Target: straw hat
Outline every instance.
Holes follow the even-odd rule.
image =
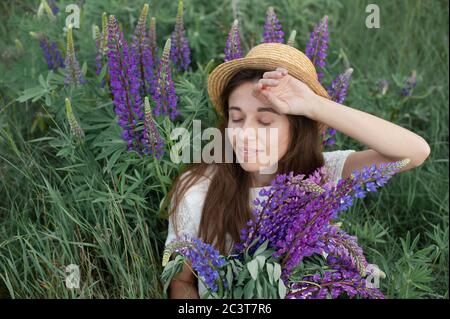
[[[245,69],[261,69],[274,70],[278,67],[282,67],[288,70],[288,74],[296,78],[306,84],[317,94],[330,100],[330,98],[326,90],[320,83],[314,66],[310,59],[302,52],[292,46],[281,43],[262,43],[253,47],[244,58],[239,58],[227,61],[219,65],[212,71],[208,77],[208,94],[216,110],[220,115],[224,115],[223,111],[224,107],[221,97],[222,93],[228,82],[238,71]],[[319,122],[319,131],[323,132],[327,127],[324,123]]]

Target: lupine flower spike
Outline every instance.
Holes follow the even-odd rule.
[[[55,0],[49,0],[48,3],[54,15],[56,15],[60,11],[57,5]]]
[[[103,12],[102,17],[102,28],[101,33],[99,27],[95,25],[93,28],[93,37],[95,42],[96,50],[96,55],[95,59],[96,63],[96,75],[99,75],[103,67],[106,62],[106,56],[108,40],[107,16],[106,12]],[[104,86],[104,80],[101,85]]]
[[[39,44],[44,54],[47,64],[48,68],[54,70],[59,67],[64,68],[64,61],[62,55],[55,42],[50,42],[47,37],[41,34],[33,32],[29,32],[31,36],[39,40]]]
[[[322,71],[325,67],[325,62],[327,54],[329,36],[328,31],[328,16],[324,16],[311,33],[310,38],[305,50],[305,53],[308,57],[313,63],[316,68],[318,76],[319,82],[324,75]]]
[[[82,141],[84,137],[84,132],[75,117],[72,108],[71,103],[69,98],[65,98],[66,117],[68,121],[71,133],[79,140]]]
[[[169,115],[170,119],[173,120],[180,114],[177,110],[177,97],[175,91],[174,84],[171,75],[171,71],[169,63],[170,62],[171,38],[167,39],[167,40],[161,57],[155,84],[155,92],[152,98],[155,101],[156,105],[153,111],[155,116],[164,115]]]
[[[191,61],[190,58],[190,51],[188,39],[186,38],[185,33],[183,21],[183,1],[179,0],[178,7],[178,12],[177,12],[175,28],[171,35],[171,46],[170,57],[176,67],[179,71],[183,70],[186,71]]]
[[[295,47],[295,44],[296,32],[297,34],[296,30],[293,30],[290,35],[288,40],[287,45],[289,45],[293,47]]]
[[[145,143],[143,154],[151,154],[155,156],[159,160],[163,156],[164,152],[164,143],[158,131],[153,118],[149,100],[146,96],[144,100],[145,109],[144,132],[144,145]]]
[[[82,84],[86,82],[83,76],[78,62],[76,58],[73,39],[72,25],[70,25],[67,30],[67,48],[65,62],[64,61],[66,71],[65,84]]]
[[[348,68],[345,72],[337,76],[332,82],[331,86],[327,90],[329,95],[332,100],[340,104],[344,102],[347,95],[347,92],[351,76],[353,72],[353,68]]]
[[[103,66],[103,51],[101,47],[102,41],[102,35],[98,26],[94,24],[93,29],[93,36],[95,43],[96,48],[95,65],[95,72],[97,76],[100,74]]]
[[[226,280],[220,278],[217,268],[221,267],[225,264],[225,260],[213,246],[202,242],[199,238],[187,238],[181,238],[168,244],[163,254],[163,267],[167,263],[173,252],[179,253],[187,258],[191,263],[193,268],[203,280],[208,288],[210,288],[212,292],[217,292],[219,285],[224,285]]]
[[[243,57],[243,53],[241,47],[241,43],[239,27],[237,18],[235,19],[232,26],[227,39],[225,51],[225,56],[224,60],[225,62],[231,60]]]
[[[383,79],[382,79],[377,82],[377,95],[382,96],[384,96],[387,92],[389,88],[389,84],[387,80]]]
[[[400,93],[401,95],[406,97],[411,95],[414,88],[416,87],[417,83],[417,74],[416,70],[413,70],[411,76],[408,77],[404,82],[404,86],[401,90]]]
[[[265,20],[263,36],[263,43],[284,43],[284,32],[282,31],[282,27],[275,13],[274,8],[270,6],[267,11]]]
[[[50,20],[55,21],[56,21],[55,13],[54,12],[46,0],[41,0],[41,2],[37,12],[37,16],[39,17],[43,16],[44,12],[48,16]]]
[[[108,28],[108,69],[110,80],[110,86],[114,99],[115,111],[118,116],[118,123],[122,128],[122,137],[127,143],[128,150],[135,150],[140,153],[142,150],[143,134],[138,132],[136,128],[138,121],[143,121],[144,115],[142,108],[142,101],[139,92],[139,80],[136,75],[137,63],[130,51],[128,45],[119,26],[115,17],[112,14],[109,19]]]
[[[327,90],[330,97],[332,101],[342,104],[345,100],[351,76],[353,72],[353,68],[349,68],[343,73],[337,76],[332,82],[331,86]],[[328,133],[328,137],[323,140],[323,145],[333,145],[335,141],[333,137],[337,131],[333,128],[328,128],[324,134]]]
[[[140,85],[140,91],[141,96],[145,96],[146,94],[150,94],[154,92],[152,85],[154,76],[153,65],[153,59],[151,54],[151,50],[149,40],[146,29],[146,24],[149,5],[145,4],[140,14],[137,25],[133,34],[132,51],[138,64],[138,69]]]
[[[156,74],[159,64],[159,52],[157,44],[156,24],[156,20],[155,17],[151,17],[150,21],[149,32],[149,41],[151,50],[151,54],[153,59],[153,65],[154,73]]]
[[[102,14],[102,40],[100,48],[101,48],[103,54],[105,55],[107,51],[108,47],[108,19],[107,14],[108,13],[104,12]]]

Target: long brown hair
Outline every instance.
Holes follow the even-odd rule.
[[[206,243],[215,244],[215,248],[219,250],[221,254],[227,254],[226,233],[230,234],[233,241],[237,243],[240,239],[240,231],[251,217],[251,211],[249,194],[250,184],[250,176],[238,163],[234,154],[232,163],[226,163],[224,157],[221,163],[189,163],[174,182],[167,198],[172,205],[169,209],[169,216],[173,217],[175,232],[177,232],[177,208],[186,191],[200,180],[203,176],[211,179],[204,203],[199,228],[198,236]],[[303,174],[308,175],[325,163],[322,153],[322,141],[318,122],[303,116],[288,115],[291,135],[290,144],[286,153],[278,162],[278,168],[277,173],[287,173],[292,171],[296,174]],[[224,112],[218,127],[221,133],[223,150],[221,154],[225,154],[225,129],[228,123],[228,98],[234,89],[244,82],[257,80],[261,78],[266,70],[258,69],[247,69],[237,73],[228,83],[222,95],[225,107]],[[212,168],[213,175],[206,173],[207,168]],[[186,176],[181,179],[181,175]]]

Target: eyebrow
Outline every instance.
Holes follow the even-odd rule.
[[[270,107],[258,107],[257,110],[259,112],[270,112],[274,113],[278,115],[280,115],[280,113],[274,109]],[[234,110],[242,111],[242,109],[240,107],[236,106],[231,106],[230,105],[229,110],[235,109]]]

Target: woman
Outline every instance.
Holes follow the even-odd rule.
[[[423,138],[408,130],[370,114],[331,101],[326,91],[317,80],[317,74],[311,61],[300,51],[289,45],[278,43],[264,43],[256,46],[243,58],[222,63],[208,77],[208,93],[222,120],[219,126],[224,147],[228,142],[234,152],[233,163],[204,163],[190,164],[182,174],[176,179],[168,197],[170,201],[169,217],[169,228],[166,245],[178,235],[199,236],[204,242],[211,243],[223,254],[229,253],[233,243],[239,241],[240,231],[251,216],[251,203],[262,188],[269,187],[271,179],[278,173],[309,174],[325,164],[333,182],[349,177],[354,170],[359,170],[366,166],[408,158],[412,161],[400,171],[406,171],[422,164],[430,152],[429,146]],[[206,291],[202,282],[197,280],[189,264],[185,264],[183,269],[170,283],[169,298],[199,298]],[[322,133],[327,125],[367,146],[367,151],[343,150],[322,153]],[[276,171],[271,173],[263,172],[265,165],[257,158],[261,151],[269,153],[276,148]],[[257,132],[255,136],[245,135],[237,137],[224,132],[226,128]],[[275,128],[278,133],[275,141],[260,133],[260,129]],[[249,143],[254,139],[264,141],[256,148]]]

